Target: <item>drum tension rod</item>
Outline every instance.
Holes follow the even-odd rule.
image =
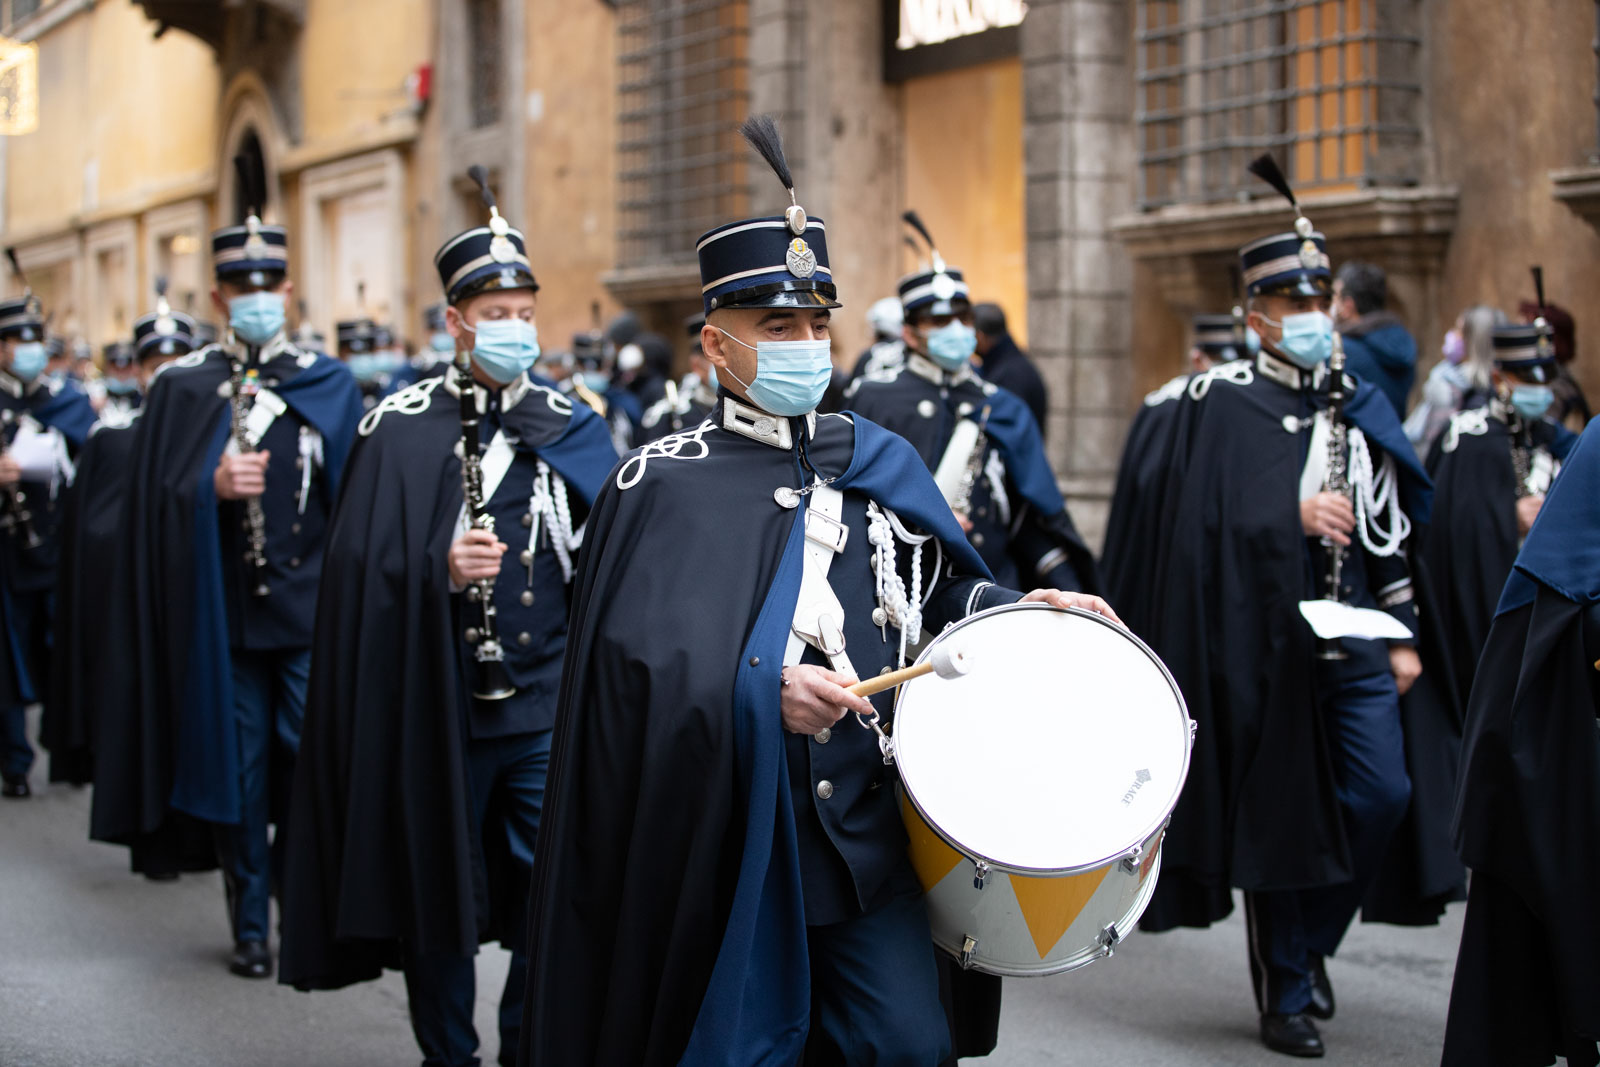
[[[970,969],[975,952],[977,941],[974,937],[966,935],[959,956],[959,962],[963,970]]]
[[[974,888],[981,891],[984,887],[990,872],[990,867],[985,861],[977,860],[974,863]]]

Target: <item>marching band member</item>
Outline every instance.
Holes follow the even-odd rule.
[[[156,882],[174,879],[181,872],[216,868],[216,849],[208,826],[169,808],[167,795],[145,780],[128,754],[137,753],[141,742],[136,704],[127,698],[139,685],[139,632],[148,622],[135,618],[132,602],[137,575],[126,552],[133,453],[143,404],[133,407],[124,425],[110,423],[103,412],[78,458],[76,475],[64,506],[61,574],[57,592],[56,663],[52,692],[49,736],[42,736],[52,753],[51,776],[73,781],[94,781],[90,817],[90,838],[129,847],[131,869]],[[170,310],[158,281],[157,309],[134,323],[133,348],[138,399],[146,395],[157,372],[196,348],[195,323],[187,314]]]
[[[360,412],[360,391],[342,363],[292,344],[286,327],[286,302],[291,294],[286,231],[258,219],[261,183],[241,163],[241,184],[250,211],[245,223],[213,232],[214,304],[229,322],[226,340],[180,358],[156,376],[141,415],[134,447],[129,540],[137,580],[133,611],[143,627],[135,728],[146,738],[125,757],[135,762],[149,795],[169,797],[172,808],[216,825],[234,943],[229,969],[243,978],[270,976],[270,896],[285,835],[272,801],[286,787],[298,743],[311,657],[312,622],[327,525]],[[269,848],[269,824],[281,829]],[[172,597],[171,590],[193,590],[191,597]]]
[[[1092,554],[1076,531],[1045,456],[1038,426],[1023,400],[981,378],[971,365],[976,340],[967,285],[960,270],[947,267],[919,218],[907,211],[906,221],[927,240],[932,269],[911,274],[898,283],[904,316],[905,362],[897,368],[869,372],[849,385],[847,408],[910,440],[928,466],[970,541],[1000,584],[1010,586],[1037,583],[1058,588],[1096,590],[1098,581]]]
[[[448,373],[455,353],[455,339],[448,329],[444,304],[432,304],[424,310],[424,320],[427,332],[427,343],[390,375],[385,395],[397,392],[419,381]]]
[[[1594,887],[1600,879],[1600,766],[1596,741],[1600,644],[1600,569],[1594,549],[1600,525],[1600,431],[1592,421],[1570,453],[1520,551],[1501,595],[1472,687],[1466,718],[1454,831],[1459,854],[1473,873],[1450,1001],[1442,1061],[1444,1067],[1528,1067],[1556,1062],[1593,1067],[1600,1060],[1600,912],[1594,907]],[[1524,350],[1534,341],[1524,333],[1517,346]]]
[[[1194,378],[1173,409],[1164,454],[1144,502],[1160,520],[1135,514],[1134,527],[1158,529],[1147,565],[1164,583],[1160,611],[1148,613],[1143,635],[1171,669],[1199,726],[1189,776],[1167,836],[1161,880],[1142,926],[1156,930],[1215,922],[1231,911],[1230,886],[1246,890],[1251,965],[1264,1045],[1292,1056],[1321,1056],[1324,1048],[1314,1020],[1331,1018],[1335,1006],[1322,961],[1336,950],[1407,808],[1410,792],[1398,700],[1421,669],[1413,639],[1375,640],[1354,636],[1322,646],[1296,604],[1321,597],[1390,616],[1413,635],[1417,620],[1404,548],[1412,526],[1426,521],[1430,487],[1389,403],[1372,387],[1328,370],[1335,342],[1325,239],[1300,215],[1294,231],[1250,242],[1240,253],[1249,320],[1263,346],[1253,360],[1224,363]],[[1252,165],[1294,204],[1293,194],[1268,156]],[[1344,411],[1338,420],[1322,414],[1337,398]]]
[[[632,452],[605,483],[591,513],[576,590],[544,826],[535,862],[522,1063],[795,1063],[804,1054],[835,1061],[936,1065],[950,1052],[925,904],[908,862],[893,778],[870,731],[841,719],[875,707],[844,687],[903,660],[909,642],[967,613],[1022,597],[992,583],[913,448],[864,418],[814,412],[831,379],[829,318],[838,305],[822,224],[797,205],[775,126],[763,115],[744,127],[792,197],[785,214],[720,225],[697,242],[707,319],[700,336],[721,386],[711,419]],[[1026,599],[1110,611],[1099,598],[1040,589]]]
[[[566,638],[569,590],[591,500],[617,459],[602,418],[527,375],[539,354],[535,315],[537,289],[522,236],[498,213],[481,168],[474,168],[491,220],[448,240],[434,258],[448,304],[445,324],[460,353],[455,367],[387,398],[364,417],[328,542],[300,762],[293,792],[280,981],[306,989],[333,988],[379,976],[385,963],[404,966],[414,1034],[427,1063],[448,1067],[476,1063],[474,956],[480,939],[498,939],[514,953],[500,1005],[501,1063],[512,1062],[521,1026],[527,887],[539,823]],[[463,508],[463,447],[469,450],[468,507]]]
[[[0,302],[0,432],[5,447],[0,452],[0,602],[6,647],[0,666],[0,797],[23,800],[32,794],[28,777],[35,755],[26,735],[26,706],[44,697],[49,674],[52,603],[59,551],[60,495],[71,482],[75,458],[96,418],[89,401],[75,381],[46,377],[45,325],[38,299],[26,288],[21,298]],[[13,272],[23,274],[12,257]]]

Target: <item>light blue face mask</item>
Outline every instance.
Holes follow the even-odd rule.
[[[406,365],[406,359],[402,352],[391,349],[375,352],[372,357],[376,376],[393,375]]]
[[[1519,384],[1512,387],[1510,401],[1512,406],[1523,419],[1536,420],[1542,418],[1547,412],[1554,400],[1553,392],[1549,386],[1540,384]]]
[[[609,375],[599,372],[586,371],[578,373],[578,377],[586,388],[597,395],[603,396],[611,387],[611,379]]]
[[[138,384],[136,380],[113,377],[107,377],[104,381],[105,388],[108,394],[116,396],[127,396],[138,392]]]
[[[229,300],[229,326],[237,338],[247,344],[259,347],[268,343],[284,328],[285,322],[284,298],[281,294],[260,290],[235,296]]]
[[[377,376],[377,370],[375,356],[369,353],[356,353],[347,357],[345,361],[347,367],[358,382],[370,382]]]
[[[429,346],[434,352],[449,355],[453,355],[455,351],[455,342],[453,336],[447,332],[437,332],[430,335]]]
[[[1252,328],[1247,326],[1245,332],[1246,347],[1250,357],[1254,357],[1261,349],[1261,339],[1259,333]]]
[[[509,384],[532,368],[540,353],[535,323],[517,318],[504,319],[480,321],[477,327],[465,327],[476,336],[472,354],[473,362],[492,380],[502,385]]]
[[[729,339],[757,353],[757,371],[752,382],[745,383],[729,370],[730,376],[745,388],[750,401],[767,412],[784,417],[796,417],[813,411],[824,397],[832,378],[831,343],[826,339],[779,342],[762,341],[752,346],[718,327],[712,327]]]
[[[11,365],[11,372],[20,381],[31,382],[43,371],[48,361],[48,355],[45,345],[40,342],[23,342],[14,349]]]
[[[976,349],[976,331],[956,318],[946,325],[930,332],[926,339],[929,356],[935,363],[948,372],[954,372],[969,361]]]
[[[1281,324],[1269,319],[1264,321],[1281,328],[1282,336],[1275,347],[1284,357],[1304,370],[1312,370],[1329,359],[1332,353],[1334,327],[1332,318],[1319,310],[1285,316]]]

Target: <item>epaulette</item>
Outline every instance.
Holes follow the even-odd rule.
[[[1145,407],[1155,407],[1181,397],[1188,387],[1190,380],[1190,375],[1178,375],[1157,389],[1146,394],[1143,401]]]

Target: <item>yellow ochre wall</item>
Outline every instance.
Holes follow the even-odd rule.
[[[1020,60],[1014,58],[910,80],[904,86],[905,205],[919,214],[930,229],[946,262],[963,271],[975,302],[996,302],[1004,309],[1011,331],[1021,344],[1026,344],[1027,318],[1024,199],[1022,77]],[[909,248],[903,256],[906,273],[915,267]]]
[[[408,75],[433,58],[433,4],[427,0],[310,0],[300,40],[301,95],[306,146],[342,141],[352,135],[381,126],[385,118],[397,114],[407,102],[402,88]]]

